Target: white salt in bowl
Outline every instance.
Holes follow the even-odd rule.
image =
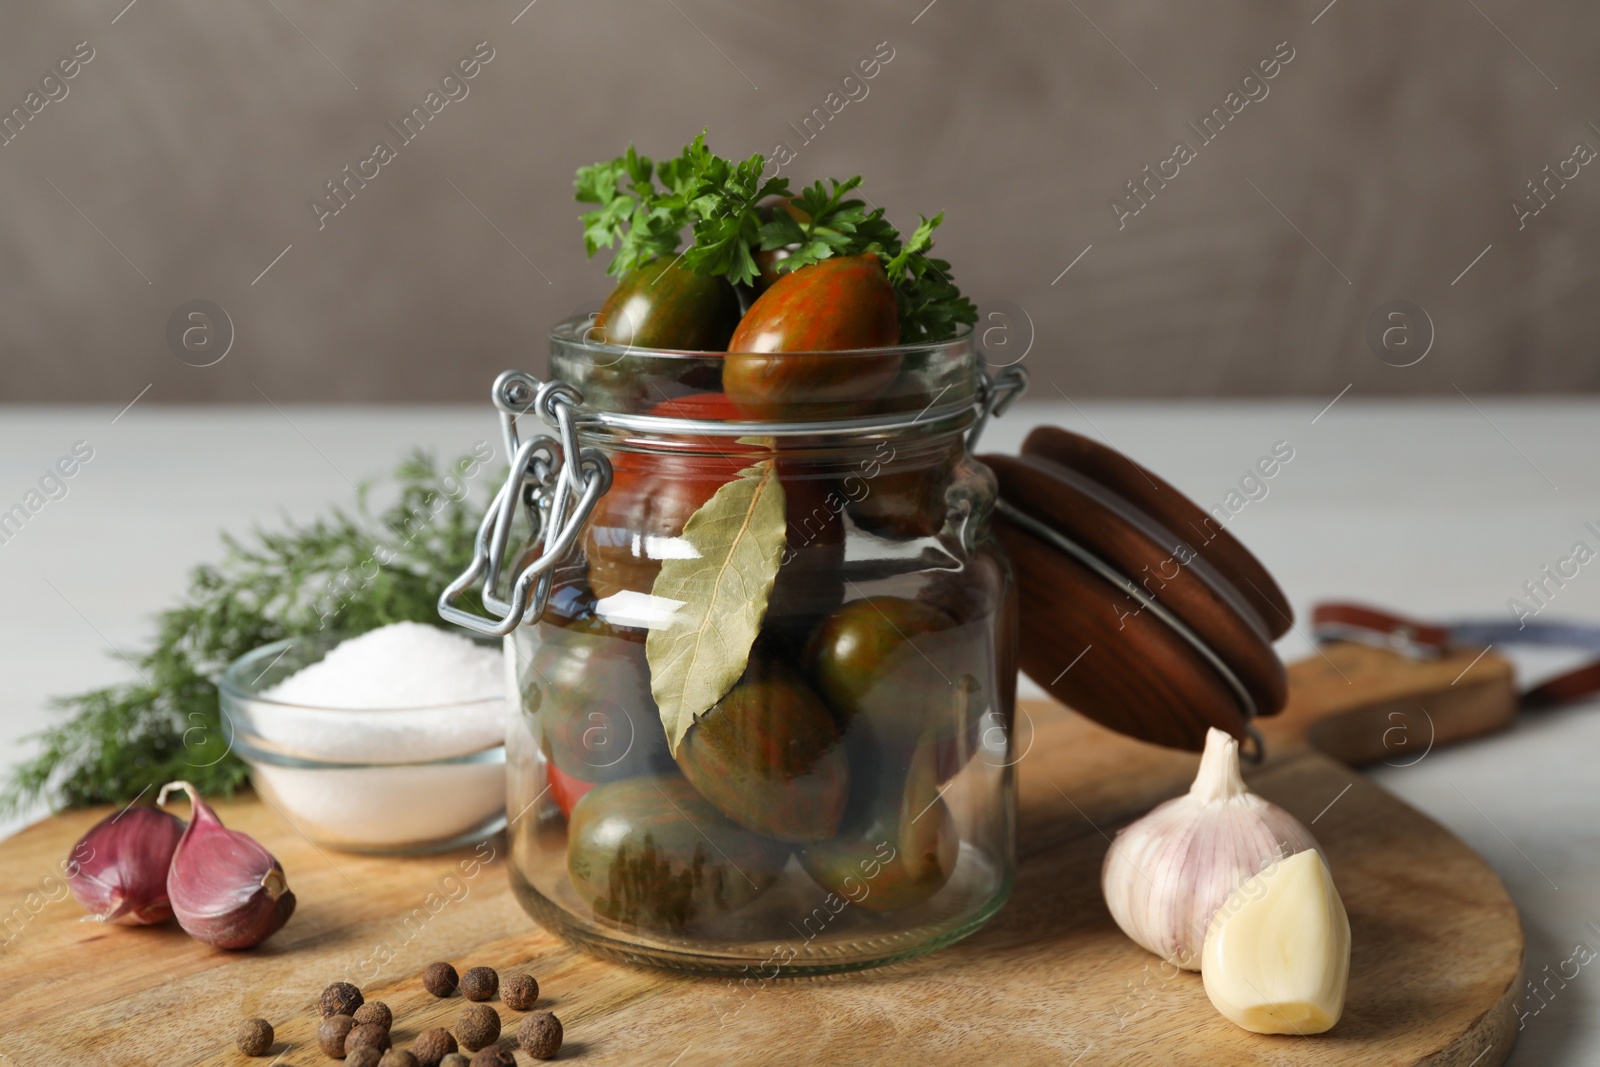
[[[322,661],[347,635],[331,633],[279,641],[257,649],[233,662],[219,680],[221,708],[232,749],[249,764],[252,784],[260,796],[314,843],[346,851],[385,854],[414,854],[446,850],[480,840],[505,826],[505,727],[508,703],[505,691],[471,700],[369,708],[315,706],[277,698],[269,692],[305,668]],[[498,656],[495,644],[478,643]]]

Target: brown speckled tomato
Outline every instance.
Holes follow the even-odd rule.
[[[694,722],[676,753],[677,765],[701,794],[724,815],[748,829],[784,842],[824,841],[838,830],[849,794],[849,766],[835,719],[796,670],[758,646],[743,676],[732,690]]]
[[[723,372],[723,388],[735,408],[748,418],[839,417],[863,413],[885,392],[900,368],[900,353],[861,354],[851,351],[897,345],[899,328],[895,295],[878,255],[867,255],[832,258],[780,276],[753,304],[730,339]],[[829,357],[829,351],[852,354]]]

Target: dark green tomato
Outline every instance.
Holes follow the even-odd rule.
[[[660,931],[679,931],[733,912],[764,893],[783,871],[790,847],[746,831],[719,813],[682,777],[675,775],[634,778],[597,787],[576,803],[568,827],[567,866],[573,889],[600,917],[625,926]]]
[[[677,762],[685,777],[723,814],[748,829],[783,841],[810,842],[830,837],[838,829],[849,794],[849,766],[834,717],[796,670],[758,647],[741,679],[733,689],[691,726],[677,752]]]
[[[672,764],[657,706],[652,696],[644,644],[624,637],[598,618],[565,625],[539,622],[540,644],[522,673],[525,711],[538,717],[551,761],[566,775],[585,783],[607,782],[669,769]]]
[[[923,601],[893,596],[877,596],[850,602],[824,619],[808,642],[805,657],[808,677],[851,732],[867,732],[878,745],[905,750],[925,740],[938,740],[960,733],[981,703],[981,662],[972,646],[983,627],[958,627],[949,614]]]
[[[899,351],[863,354],[855,351],[897,345],[899,338],[897,302],[878,255],[868,254],[854,257],[836,257],[781,275],[748,309],[729,342],[723,368],[723,388],[736,409],[751,419],[831,418],[867,412],[893,381],[903,360]]]
[[[802,866],[819,885],[872,912],[891,912],[911,907],[930,899],[948,880],[959,856],[959,835],[952,813],[937,790],[934,749],[925,745],[912,759],[908,770],[878,764],[875,774],[857,765],[856,783],[845,822],[834,839],[806,846],[800,853]]]
[[[726,278],[699,275],[668,258],[658,257],[623,276],[591,323],[588,339],[629,348],[723,352],[740,318],[737,296]]]

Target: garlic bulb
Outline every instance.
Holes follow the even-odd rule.
[[[1313,835],[1291,815],[1247,790],[1239,771],[1238,741],[1216,728],[1210,729],[1198,772],[1188,793],[1163,803],[1118,833],[1102,866],[1102,890],[1110,912],[1120,928],[1139,945],[1186,970],[1199,970],[1206,932],[1216,911],[1241,884],[1280,858],[1318,847]]]

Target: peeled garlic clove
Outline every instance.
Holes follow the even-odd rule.
[[[1197,971],[1207,928],[1218,908],[1241,883],[1281,857],[1317,848],[1316,838],[1289,813],[1247,790],[1240,773],[1237,740],[1214,727],[1208,732],[1205,750],[1192,786],[1186,794],[1163,803],[1118,833],[1105,858],[1101,885],[1109,911],[1120,928],[1138,944],[1180,968]]]
[[[176,848],[167,878],[167,890],[173,912],[184,930],[197,939],[223,949],[240,949],[257,945],[286,924],[296,905],[280,863],[248,834],[226,829],[189,783],[180,781],[164,785],[158,803],[164,802],[170,790],[181,789],[189,796],[193,809],[192,821]]]
[[[1280,861],[1246,882],[1219,910],[1210,927],[1203,948],[1201,972],[1207,994],[1221,1015],[1248,1031],[1265,1034],[1318,1034],[1333,1028],[1342,1014],[1348,979],[1351,943],[1347,914],[1324,862],[1316,852],[1304,852]]]
[[[136,805],[98,822],[75,846],[66,864],[68,886],[74,898],[100,921],[139,925],[159,923],[172,916],[166,882],[173,854],[186,829],[183,820],[151,805]]]

